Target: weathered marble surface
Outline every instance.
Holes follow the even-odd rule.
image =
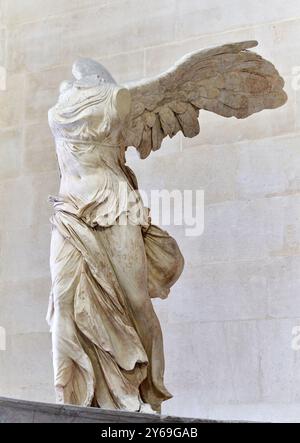
[[[206,420],[166,416],[154,414],[133,413],[131,412],[106,410],[95,408],[86,408],[75,406],[63,405],[58,405],[20,400],[0,398],[0,423],[163,423],[214,423],[214,420]]]
[[[148,207],[144,206],[134,174],[126,165],[123,129],[127,127],[131,110],[135,105],[131,100],[130,90],[118,85],[108,71],[97,62],[89,59],[79,59],[73,66],[72,72],[75,79],[61,83],[59,99],[49,112],[49,123],[54,136],[61,175],[59,193],[51,198],[54,208],[50,260],[52,287],[47,318],[51,327],[53,346],[54,381],[57,403],[145,412],[161,411],[161,403],[172,397],[164,385],[164,357],[161,328],[150,298],[166,298],[183,270],[183,258],[175,240],[159,227],[152,225]]]
[[[284,82],[274,65],[259,55],[249,50],[258,45],[258,41],[244,41],[193,52],[183,57],[172,67],[160,75],[128,85],[132,100],[131,112],[123,131],[125,136],[125,145],[136,147],[142,159],[148,157],[151,152],[160,149],[163,140],[168,136],[172,138],[180,131],[186,138],[193,138],[200,133],[199,112],[205,110],[226,117],[235,117],[241,120],[265,109],[274,109],[283,105],[287,100],[287,95],[283,90]]]

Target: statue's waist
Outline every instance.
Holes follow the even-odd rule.
[[[129,187],[127,183],[119,183],[118,188],[107,186],[102,188],[94,189],[92,193],[86,189],[84,193],[79,189],[73,187],[69,191],[61,188],[58,196],[50,196],[49,200],[52,202],[55,212],[64,212],[75,216],[81,219],[87,224],[92,227],[98,226],[111,226],[122,214],[132,221],[137,220],[136,224],[144,226],[148,226],[149,222],[149,210],[145,208],[143,202],[139,193]]]
[[[62,137],[57,137],[55,138],[56,142],[64,142],[77,145],[99,146],[105,148],[120,148],[120,144],[109,142],[104,140],[104,141],[97,140],[91,139],[81,139]]]
[[[80,170],[77,174],[64,173],[66,172],[61,170],[60,193],[66,194],[83,195],[90,199],[90,197],[107,190],[114,193],[118,191],[120,187],[126,187],[131,191],[132,187],[128,179],[121,169],[117,170],[106,166],[100,168],[90,169],[89,172]]]

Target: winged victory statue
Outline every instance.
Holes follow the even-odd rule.
[[[58,102],[49,112],[49,123],[54,136],[61,178],[59,194],[51,198],[54,208],[50,259],[52,284],[48,314],[52,334],[54,377],[57,402],[87,406],[134,411],[160,412],[162,402],[172,397],[164,385],[164,355],[161,328],[150,300],[155,297],[165,298],[182,272],[183,258],[175,240],[168,233],[153,225],[139,193],[136,177],[126,164],[125,153],[127,147],[135,147],[143,160],[160,148],[165,137],[172,137],[180,131],[187,137],[195,137],[199,132],[199,110],[205,110],[227,117],[242,119],[262,110],[281,107],[288,98],[283,90],[284,83],[273,64],[248,49],[258,45],[254,40],[194,52],[185,56],[166,72],[156,77],[125,85],[118,85],[110,74],[101,64],[89,59],[80,59],[73,64],[73,80],[62,82]]]

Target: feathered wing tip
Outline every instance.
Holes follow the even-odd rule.
[[[274,65],[249,49],[257,46],[258,41],[248,41],[229,44],[188,54],[181,59],[170,69],[157,77],[128,85],[132,98],[132,107],[128,126],[125,130],[124,134],[127,146],[135,146],[139,151],[141,158],[146,158],[152,150],[159,149],[165,136],[173,137],[179,130],[187,137],[194,137],[199,133],[200,128],[198,119],[200,108],[227,117],[245,118],[264,109],[272,109],[282,106],[287,100],[287,96],[283,89],[284,82]]]

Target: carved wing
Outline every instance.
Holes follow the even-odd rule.
[[[257,41],[246,41],[195,52],[187,55],[180,60],[170,69],[157,77],[125,85],[130,91],[132,99],[132,107],[124,133],[125,145],[137,147],[141,158],[146,158],[152,152],[160,148],[163,140],[166,136],[172,137],[181,130],[186,137],[195,137],[200,131],[198,118],[200,109],[210,111],[225,117],[245,118],[264,109],[276,108],[286,103],[287,97],[283,90],[284,82],[275,68],[271,63],[255,53],[246,49],[257,46]]]

